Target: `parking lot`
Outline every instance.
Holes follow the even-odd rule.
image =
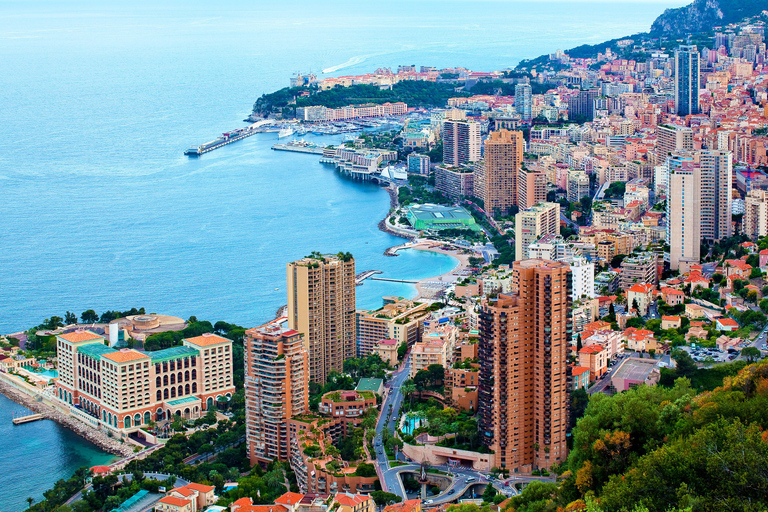
[[[691,357],[697,362],[705,362],[710,356],[714,362],[726,362],[733,361],[739,354],[739,350],[734,348],[731,352],[725,351],[721,351],[716,348],[712,348],[696,347],[695,349],[689,346],[682,346],[681,349],[690,353]]]

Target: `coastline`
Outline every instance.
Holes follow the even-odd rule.
[[[434,276],[418,280],[415,286],[417,291],[416,299],[432,299],[450,285],[458,281],[461,277],[459,274],[469,267],[469,259],[470,255],[460,253],[459,250],[447,250],[442,248],[446,244],[424,239],[416,239],[414,244],[404,244],[387,250],[395,253],[402,249],[409,249],[432,252],[450,256],[457,260],[456,265],[450,270],[444,273]]]
[[[127,457],[134,454],[132,446],[118,441],[109,437],[105,434],[86,425],[53,407],[46,404],[42,400],[38,401],[35,397],[28,392],[21,389],[14,383],[9,382],[7,378],[8,374],[1,374],[0,379],[0,392],[10,400],[32,411],[69,429],[78,435],[105,451],[120,457]]]

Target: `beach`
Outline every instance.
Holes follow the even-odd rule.
[[[450,270],[439,275],[419,280],[416,284],[417,294],[417,299],[433,299],[443,290],[463,277],[462,272],[469,267],[469,259],[471,255],[462,253],[462,249],[456,249],[448,250],[444,248],[448,246],[448,243],[434,241],[425,239],[416,239],[415,241],[404,244],[395,248],[389,249],[393,254],[402,249],[409,249],[434,252],[450,256],[457,260],[456,265]]]

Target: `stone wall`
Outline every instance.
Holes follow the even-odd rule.
[[[0,393],[17,403],[56,422],[69,429],[108,452],[126,457],[134,453],[133,447],[108,436],[104,433],[89,426],[76,419],[66,412],[59,410],[51,399],[47,398],[34,388],[21,381],[14,382],[15,377],[4,373],[0,373]]]

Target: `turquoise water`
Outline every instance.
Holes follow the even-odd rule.
[[[0,288],[0,332],[12,332],[65,312],[146,307],[148,311],[255,325],[270,319],[285,298],[285,263],[315,250],[353,252],[359,270],[380,269],[405,278],[438,274],[430,267],[442,260],[432,256],[414,256],[408,269],[403,258],[385,258],[382,251],[401,240],[379,232],[375,226],[388,209],[388,195],[378,188],[342,180],[313,156],[269,151],[276,134],[254,136],[192,160],[182,155],[183,150],[240,125],[257,96],[288,84],[291,72],[328,69],[330,75],[352,74],[400,64],[447,66],[464,65],[480,70],[505,68],[524,58],[586,42],[594,42],[647,29],[663,8],[681,3],[473,2],[394,1],[390,2],[218,2],[215,9],[203,2],[105,2],[67,0],[52,2],[0,2],[0,127],[0,237],[3,247],[0,258]],[[360,306],[375,302],[377,293],[408,295],[404,286],[366,283],[360,291]]]
[[[24,369],[42,376],[48,377],[49,379],[58,378],[58,370],[52,370],[36,368],[29,366],[23,366]]]
[[[21,416],[32,413],[28,409],[11,401],[0,394],[0,439],[3,439],[3,453],[0,464],[0,485],[2,500],[0,504],[0,511],[19,511],[27,508],[26,497],[33,497],[36,502],[42,499],[42,492],[52,486],[54,482],[61,478],[69,478],[76,469],[82,466],[91,466],[111,463],[115,457],[102,451],[96,446],[78,436],[69,430],[50,420],[42,420],[19,425],[12,425],[13,415]]]
[[[403,241],[378,231],[377,224],[389,208],[388,195],[377,187],[344,180],[312,156],[270,151],[277,134],[257,135],[192,160],[182,151],[240,125],[259,95],[286,86],[291,72],[328,70],[330,75],[356,74],[401,64],[468,67],[479,70],[501,69],[516,64],[520,59],[646,30],[661,11],[684,3],[447,1],[329,2],[201,1],[45,1],[0,3],[0,270],[0,332],[13,332],[64,312],[144,307],[150,312],[224,320],[250,327],[268,321],[285,302],[285,263],[314,251],[350,251],[356,258],[358,271],[378,268],[387,277],[416,279],[445,273],[455,262],[447,256],[409,250],[394,258],[383,257],[384,250]],[[3,508],[22,510],[26,496],[36,497],[79,465],[99,464],[100,451],[49,421],[10,428],[11,403],[0,398],[0,427],[6,447],[0,462]],[[360,308],[380,306],[382,295],[412,296],[411,285],[368,281],[356,290]],[[307,140],[325,143],[339,139],[305,136]]]

